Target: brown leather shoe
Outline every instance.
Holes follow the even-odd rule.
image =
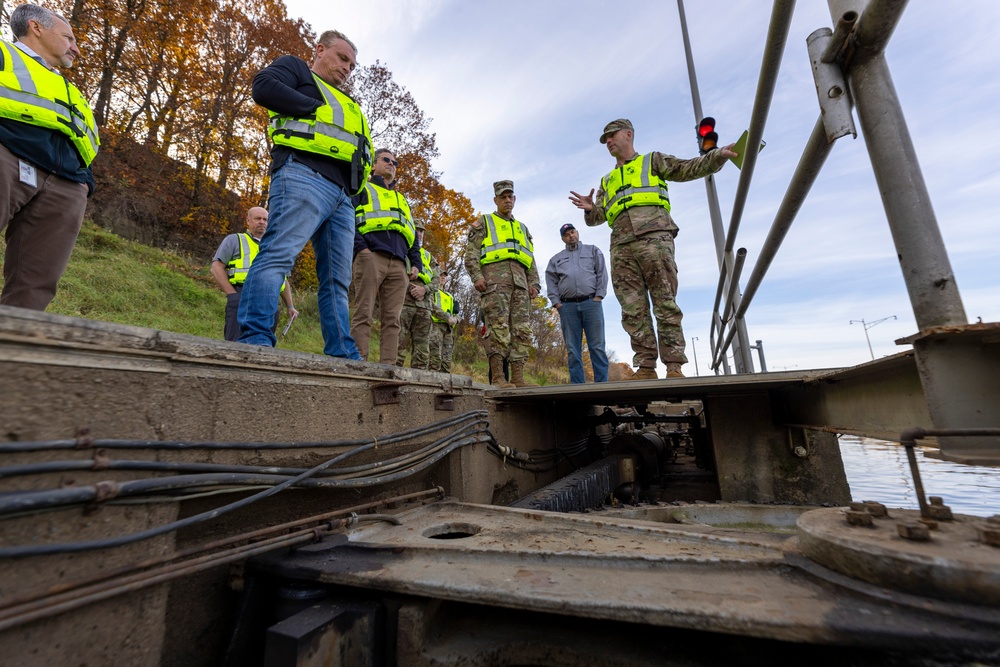
[[[667,369],[667,373],[666,377],[669,379],[674,378],[684,378],[685,376],[681,370],[681,363],[666,363]]]
[[[647,367],[639,367],[627,380],[654,380],[658,378],[655,368]]]

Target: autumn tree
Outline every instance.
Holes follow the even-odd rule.
[[[419,156],[428,162],[439,155],[436,143],[436,135],[428,130],[432,119],[425,116],[410,92],[393,80],[391,71],[377,59],[374,64],[357,68],[345,86],[345,91],[359,103],[367,117],[373,142],[376,148],[388,147],[398,155],[414,155]]]

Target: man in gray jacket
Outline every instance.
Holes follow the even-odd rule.
[[[606,382],[608,378],[608,360],[605,349],[605,334],[602,301],[607,291],[608,275],[603,254],[596,246],[580,243],[578,232],[572,224],[564,224],[560,229],[560,235],[567,247],[550,259],[545,273],[548,299],[559,314],[562,333],[568,353],[568,363],[571,383],[586,383],[582,359],[582,337],[585,332],[593,370],[595,382]]]

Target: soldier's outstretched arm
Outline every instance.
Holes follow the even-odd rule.
[[[594,189],[592,189],[588,195],[581,195],[575,191],[571,191],[569,198],[572,203],[578,208],[587,212],[588,212],[593,208],[594,204],[593,196],[594,194]]]

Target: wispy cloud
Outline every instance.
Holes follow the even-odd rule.
[[[641,0],[613,10],[595,0],[488,3],[453,0],[401,0],[379,7],[341,0],[319,3],[291,0],[290,11],[307,19],[317,31],[337,26],[358,43],[362,62],[383,61],[434,121],[445,184],[465,193],[481,211],[492,209],[492,180],[512,178],[518,189],[516,215],[531,227],[541,267],[562,247],[556,230],[566,220],[578,223],[582,240],[608,250],[608,227],[584,228],[581,214],[566,200],[569,190],[590,190],[614,163],[596,139],[606,121],[625,115],[636,124],[636,148],[689,157],[695,155],[694,118],[675,3]],[[944,11],[933,3],[910,3],[886,54],[970,319],[1000,320],[1000,279],[994,265],[1000,238],[996,201],[1000,186],[1000,136],[992,119],[1000,105],[1000,89],[994,85],[1000,57],[993,33],[1000,20],[1000,2],[967,0]],[[876,357],[899,350],[893,341],[917,331],[863,136],[838,141],[756,296],[747,317],[751,340],[763,339],[770,369],[848,366],[870,358],[862,326],[848,321],[897,316],[868,330]],[[797,4],[757,168],[736,244],[748,249],[745,285],[819,112],[804,39],[811,31],[831,24],[825,2]],[[723,140],[735,140],[749,122],[770,14],[768,3],[701,0],[686,3],[704,113],[716,117]],[[686,333],[697,340],[701,371],[705,372],[710,315],[719,273],[703,183],[673,184],[670,197],[681,229],[677,250]],[[605,303],[609,345],[625,362],[632,357],[627,337],[620,327],[618,302],[612,297]],[[730,164],[717,177],[724,227],[728,227],[739,174]]]

